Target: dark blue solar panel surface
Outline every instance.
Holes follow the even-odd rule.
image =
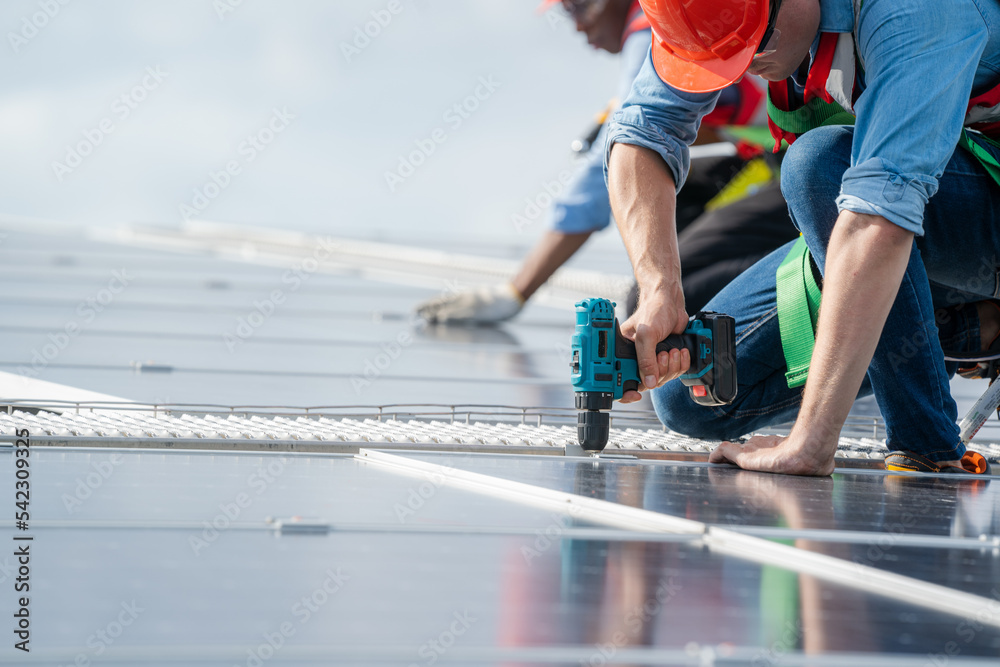
[[[560,534],[572,522],[500,499],[441,487],[402,520],[396,508],[407,503],[421,480],[376,469],[348,458],[43,450],[33,456],[36,495],[32,569],[35,664],[68,664],[78,655],[134,664],[253,664],[251,653],[281,643],[267,664],[305,664],[306,656],[325,663],[424,665],[431,655],[451,664],[580,664],[601,651],[638,652],[627,664],[671,664],[664,655],[711,654],[743,665],[778,655],[857,653],[923,658],[961,641],[961,657],[1000,655],[1000,630],[808,577],[713,552],[689,543],[576,539]],[[568,463],[560,480],[552,468],[545,476],[557,485],[631,505],[664,491],[657,472],[671,473],[670,465],[644,463],[619,468],[600,492],[578,472],[590,462]],[[959,579],[966,574],[985,588],[996,572],[996,556],[973,553],[963,560],[946,551],[933,559],[900,548],[896,556],[920,564],[916,572],[964,588]],[[325,517],[335,528],[323,534],[289,534],[267,528],[265,517]],[[709,484],[687,502],[693,510],[731,501]],[[113,458],[112,470],[87,497],[75,487]],[[547,650],[544,661],[509,660],[518,651]],[[827,542],[821,547],[831,555],[850,556],[850,546]],[[505,469],[503,457],[478,457],[482,468]],[[790,495],[819,508],[815,494],[803,487]],[[0,595],[0,614],[13,614],[11,595]],[[649,493],[633,494],[635,482],[648,475]],[[0,474],[10,479],[14,465],[4,457]],[[522,535],[500,534],[497,530],[516,527],[529,531]],[[234,510],[242,493],[251,499],[245,509]],[[467,527],[467,533],[436,530]],[[7,646],[0,656],[15,658]]]
[[[346,458],[199,453],[38,450],[33,460],[33,664],[64,665],[80,659],[128,664],[269,664],[599,664],[768,664],[783,656],[864,654],[858,665],[900,655],[922,662],[955,646],[949,662],[1000,655],[997,630],[962,619],[705,550],[687,541],[574,538],[578,525],[540,510],[373,469]],[[294,290],[281,281],[287,270],[194,255],[131,248],[77,238],[11,232],[0,246],[0,300],[6,315],[0,326],[0,369],[139,401],[274,405],[335,405],[397,403],[471,403],[569,407],[572,403],[566,368],[569,313],[535,305],[501,329],[424,327],[411,318],[412,306],[435,290],[318,273]],[[991,484],[970,485],[844,473],[826,481],[772,477],[686,464],[616,462],[604,464],[544,458],[421,456],[461,468],[732,528],[782,530],[798,546],[990,598],[1000,571],[991,540],[996,534],[997,500]],[[982,549],[879,545],[882,534],[986,540]],[[243,340],[236,328],[284,285],[285,300]],[[279,521],[332,525],[331,531],[299,535],[274,529]],[[874,545],[834,536],[853,531],[870,532]],[[14,596],[0,594],[0,614],[11,619]],[[13,459],[2,457],[0,477],[13,480]],[[795,531],[828,531],[828,540],[807,540]],[[393,358],[376,374],[363,375],[384,354]],[[0,557],[4,586],[13,563]],[[22,660],[0,644],[0,660]],[[115,270],[129,282],[120,291]]]

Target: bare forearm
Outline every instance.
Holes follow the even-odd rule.
[[[549,231],[534,248],[523,263],[518,273],[511,282],[525,300],[529,299],[576,251],[580,249],[590,236],[591,232],[572,234],[555,231]]]
[[[676,202],[676,188],[672,175],[658,154],[647,149],[625,144],[617,144],[611,154],[609,164],[609,184],[612,209],[641,290],[645,291],[665,288],[679,293],[681,275],[674,218]]]
[[[840,431],[865,376],[908,263],[913,235],[880,217],[843,212],[839,218],[828,247],[822,303],[815,346],[801,411],[795,427],[805,441],[813,443],[832,458]]]
[[[723,442],[709,457],[715,463],[731,462],[748,469],[808,475],[830,475],[834,470],[834,459],[841,429],[869,366],[908,263],[913,235],[880,217],[843,212],[838,219],[827,249],[822,302],[809,374],[798,418],[789,436],[755,436],[745,443]]]
[[[637,310],[622,326],[623,335],[635,341],[639,368],[645,389],[651,389],[684,373],[690,366],[690,356],[687,350],[656,353],[656,344],[672,333],[682,333],[687,321],[682,288],[675,219],[676,189],[672,175],[659,155],[650,150],[625,144],[618,144],[613,147],[609,162],[609,187],[612,209],[631,261],[640,290],[640,298]],[[626,392],[622,402],[632,402],[641,398],[637,392]]]

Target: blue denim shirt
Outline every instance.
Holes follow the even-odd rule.
[[[609,124],[605,124],[587,154],[580,159],[572,178],[565,190],[556,200],[550,210],[550,225],[554,230],[569,234],[576,234],[600,230],[608,226],[611,219],[611,208],[603,169],[605,144]],[[643,30],[632,34],[626,39],[621,52],[621,70],[617,95],[617,100],[624,100],[628,95],[634,80],[643,66],[651,46],[651,30]]]
[[[955,149],[970,97],[1000,84],[1000,4],[992,0],[865,0],[857,18],[852,0],[821,0],[820,32],[854,32],[860,67],[862,92],[855,106],[857,118],[850,168],[844,174],[838,209],[879,215],[916,234],[922,234],[924,208]],[[614,118],[607,137],[605,159],[615,143],[633,144],[657,151],[668,165],[680,189],[689,169],[688,145],[694,140],[701,117],[713,109],[719,93],[693,94],[674,90],[659,78],[648,55],[629,96]]]

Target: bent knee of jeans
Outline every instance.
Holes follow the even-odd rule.
[[[831,204],[839,192],[844,171],[849,167],[853,137],[853,128],[849,126],[831,126],[817,128],[802,135],[789,148],[783,160],[781,170],[781,191],[793,212],[797,202],[805,199],[811,199],[822,191],[829,190],[834,193],[830,200]]]
[[[723,440],[734,436],[727,432],[727,426],[731,426],[731,422],[720,409],[698,405],[690,396],[689,389],[678,381],[674,381],[652,391],[651,399],[657,415],[666,428],[690,437],[714,440]]]

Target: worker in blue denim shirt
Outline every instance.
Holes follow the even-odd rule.
[[[888,469],[982,474],[990,469],[983,457],[964,448],[948,381],[956,366],[944,360],[996,356],[1000,309],[989,299],[996,297],[1000,244],[1000,152],[987,136],[1000,126],[1000,4],[975,0],[700,0],[642,0],[654,32],[653,47],[623,107],[614,117],[607,141],[607,171],[612,206],[643,295],[636,313],[622,327],[636,342],[645,389],[653,389],[654,406],[667,427],[699,437],[731,440],[767,425],[796,420],[788,437],[757,436],[744,443],[722,442],[709,459],[756,470],[813,475],[831,474],[841,428],[856,397],[874,393],[887,424]],[[793,141],[782,166],[781,188],[802,239],[778,250],[738,277],[707,305],[737,318],[738,397],[732,406],[697,408],[674,379],[690,366],[686,352],[654,353],[657,341],[684,330],[687,322],[672,215],[676,190],[685,183],[689,145],[721,89],[749,72],[769,80],[771,128],[775,138]],[[799,297],[782,300],[798,282]],[[823,290],[820,310],[811,284]],[[781,265],[792,281],[778,279]],[[804,312],[807,326],[794,331]],[[790,362],[807,350],[805,363]]]
[[[576,172],[550,208],[549,230],[542,236],[510,282],[439,297],[418,305],[417,313],[428,321],[439,323],[497,323],[515,316],[542,285],[585,244],[592,234],[610,225],[611,209],[604,177],[604,147],[607,128],[602,119],[599,133],[589,143],[591,147],[579,160]],[[690,233],[686,294],[691,301],[704,303],[732,278],[795,234],[776,183],[767,184],[767,195],[707,216]],[[589,45],[622,57],[618,94],[614,106],[627,95],[648,54],[651,43],[651,29],[638,0],[544,0],[542,10],[561,4],[579,32],[586,34]],[[743,170],[749,158],[734,154],[700,159],[693,181],[678,212],[678,227],[682,229],[700,217],[708,203]],[[756,84],[748,80],[726,88],[701,129],[701,142],[720,141],[714,127],[750,124],[761,107],[762,96]],[[735,233],[743,237],[740,242],[727,247],[717,242],[718,237],[732,237]]]

